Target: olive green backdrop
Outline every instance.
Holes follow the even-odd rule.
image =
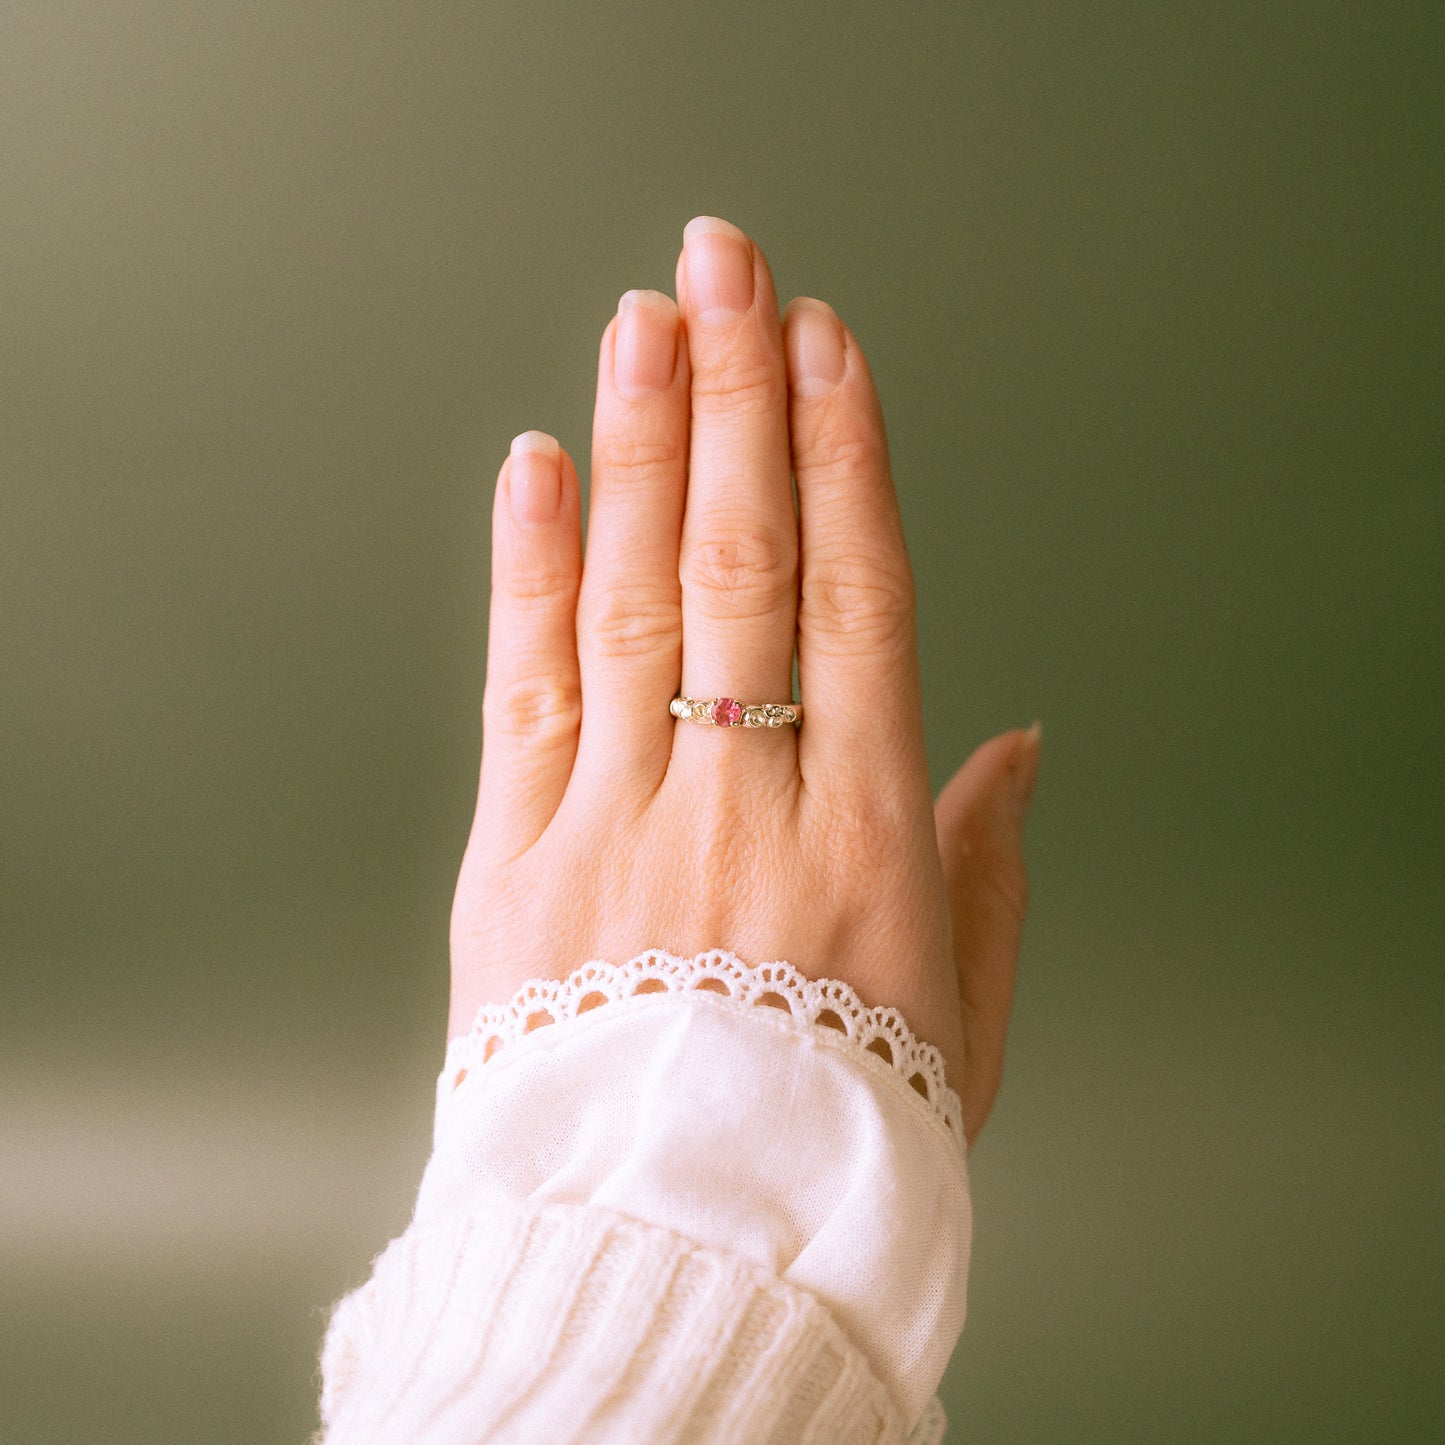
[[[424,1158],[445,1016],[448,906],[475,796],[492,479],[514,432],[553,430],[585,465],[597,338],[625,288],[668,287],[685,220],[712,211],[747,227],[771,257],[780,292],[830,299],[868,348],[883,395],[920,589],[930,750],[938,783],[987,735],[1042,718],[1045,756],[1028,843],[1034,887],[1006,1090],[973,1161],[979,1223],[970,1322],[942,1388],[955,1439],[981,1442],[1426,1440],[1442,1423],[1442,819],[1441,28],[1428,4],[779,4],[20,0],[0,8],[0,962],[0,1438],[21,1442],[299,1442],[313,1425],[314,1359],[328,1305],[405,1222]]]

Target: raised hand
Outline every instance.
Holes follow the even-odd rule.
[[[877,396],[858,341],[823,302],[796,299],[783,318],[760,250],[731,224],[702,216],[689,224],[676,274],[677,301],[654,291],[628,291],[602,337],[592,446],[591,501],[585,565],[576,466],[550,435],[522,433],[498,476],[493,526],[493,576],[480,793],[453,910],[451,1035],[466,1031],[481,1004],[506,1002],[527,978],[562,978],[590,958],[620,962],[651,946],[686,955],[721,946],[752,963],[784,958],[806,975],[847,981],[867,1005],[895,1006],[920,1038],[940,1049],[972,1140],[998,1092],[1026,894],[1021,825],[1038,766],[1038,730],[1005,732],[980,747],[932,804],[925,760],[911,575]],[[702,726],[669,713],[674,696],[786,704],[797,647],[801,727]]]

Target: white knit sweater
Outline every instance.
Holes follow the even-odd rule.
[[[433,1148],[409,1227],[377,1257],[371,1279],[336,1305],[322,1351],[323,1445],[824,1445],[934,1445],[947,1424],[935,1393],[963,1326],[971,1220],[960,1106],[936,1049],[916,1039],[895,1009],[866,1009],[846,983],[806,979],[785,962],[750,967],[720,950],[685,960],[654,950],[619,966],[591,962],[560,982],[534,981],[450,1043],[438,1087]]]

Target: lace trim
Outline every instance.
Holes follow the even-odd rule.
[[[850,985],[835,979],[810,980],[782,960],[750,967],[729,951],[715,949],[687,959],[653,948],[618,966],[594,959],[561,980],[533,980],[523,985],[506,1005],[483,1005],[470,1031],[453,1039],[447,1050],[443,1080],[450,1078],[452,1091],[508,1043],[540,1027],[573,1018],[609,1002],[644,995],[700,990],[730,997],[741,1007],[768,1006],[787,1011],[800,1026],[826,1028],[845,1034],[859,1049],[885,1062],[925,1099],[961,1148],[965,1147],[960,1096],[945,1082],[944,1060],[936,1046],[919,1041],[896,1008],[867,1008]]]

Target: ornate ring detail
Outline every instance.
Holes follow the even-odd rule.
[[[670,703],[669,711],[675,718],[712,726],[732,726],[777,728],[790,724],[798,727],[802,719],[802,705],[798,703],[780,704],[776,703],[744,704],[727,697],[696,699],[679,696]]]

